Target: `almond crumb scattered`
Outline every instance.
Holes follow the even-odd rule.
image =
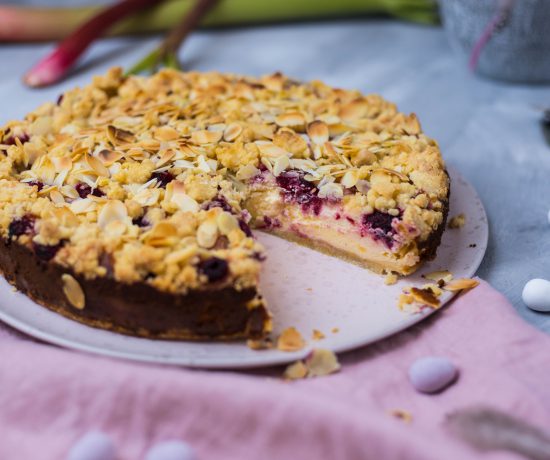
[[[325,338],[325,334],[324,334],[320,331],[316,329],[314,329],[312,333],[312,339],[315,340],[321,340]]]
[[[469,290],[474,288],[479,285],[479,281],[472,279],[465,278],[461,278],[455,280],[450,283],[446,284],[444,287],[445,290],[454,292],[458,291]]]
[[[291,352],[300,350],[305,347],[306,343],[299,331],[293,327],[289,327],[282,332],[278,338],[277,343],[277,349],[282,351],[286,351]]]
[[[408,424],[412,422],[413,418],[411,413],[405,410],[401,409],[393,409],[389,411],[390,415]]]
[[[458,215],[451,218],[447,226],[451,229],[458,229],[464,226],[466,219],[465,215],[462,213]]]
[[[272,349],[274,345],[272,339],[268,337],[260,339],[250,339],[246,342],[248,347],[253,350],[259,350]]]
[[[308,370],[303,361],[299,360],[289,365],[285,370],[283,375],[285,379],[292,380],[302,379],[307,376]]]
[[[337,327],[335,327],[331,329],[331,332],[334,334],[336,334],[341,330]]]
[[[437,282],[442,281],[445,283],[449,283],[453,278],[453,277],[452,273],[447,270],[442,270],[440,271],[435,271],[422,276],[425,277],[423,278],[430,280],[435,281]]]
[[[397,283],[398,279],[397,275],[392,272],[391,272],[386,275],[384,282],[385,285],[393,285]]]
[[[410,290],[410,294],[413,298],[413,299],[419,303],[427,305],[434,308],[438,308],[440,306],[440,302],[434,294],[431,289],[420,289],[413,286]]]
[[[300,360],[289,365],[284,372],[284,378],[291,380],[318,377],[328,375],[339,371],[341,366],[334,352],[326,349],[313,349],[310,355],[304,361]]]

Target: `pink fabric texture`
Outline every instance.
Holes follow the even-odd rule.
[[[520,459],[514,454],[502,452],[480,453],[448,434],[443,425],[446,414],[456,409],[479,404],[491,406],[513,414],[541,427],[550,427],[550,338],[525,323],[502,296],[483,281],[480,286],[464,295],[423,323],[384,341],[341,356],[342,372],[327,377],[289,382],[281,380],[281,368],[251,372],[213,372],[140,364],[88,355],[36,342],[0,325],[0,460],[63,460],[70,446],[87,430],[98,429],[111,435],[116,443],[120,459],[141,459],[148,448],[156,442],[169,439],[183,439],[195,448],[199,460],[220,459],[424,459],[428,460],[501,459]],[[461,369],[458,382],[439,395],[417,394],[408,382],[407,371],[411,361],[426,355],[447,356]],[[414,417],[408,424],[388,414],[393,409],[408,410]]]

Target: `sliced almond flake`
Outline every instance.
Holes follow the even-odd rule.
[[[298,169],[309,172],[318,166],[316,164],[314,161],[306,159],[292,159],[291,157],[290,162],[290,166],[294,169]]]
[[[298,112],[287,112],[276,117],[275,122],[278,126],[285,127],[294,127],[303,126],[306,122],[305,118],[302,113]]]
[[[78,193],[74,187],[69,185],[64,185],[59,189],[62,194],[66,197],[73,199],[78,199],[79,197]]]
[[[182,160],[177,160],[173,163],[174,167],[178,168],[187,169],[194,169],[195,167],[195,165],[191,162],[190,161],[181,159]]]
[[[158,168],[161,167],[166,164],[175,157],[175,152],[172,150],[163,150],[161,154],[159,160],[157,161],[155,166]]]
[[[197,230],[197,241],[200,246],[207,249],[212,248],[215,244],[217,240],[218,236],[218,226],[215,220],[210,219],[205,221],[200,224]]]
[[[277,348],[281,351],[285,351],[289,352],[298,351],[304,348],[306,344],[301,334],[293,327],[289,327],[281,332],[281,333],[277,340]]]
[[[186,212],[191,212],[196,213],[200,208],[199,203],[191,197],[185,193],[185,188],[184,184],[178,181],[174,181],[172,184],[172,194],[169,200],[176,205],[181,211]]]
[[[69,303],[76,309],[81,310],[85,308],[85,295],[83,290],[78,282],[74,277],[69,274],[63,274],[61,278],[63,286],[63,291]]]
[[[295,380],[302,379],[307,377],[308,370],[303,361],[299,360],[287,366],[284,372],[283,377],[288,380]]]
[[[441,296],[443,293],[442,289],[438,286],[437,285],[432,283],[427,283],[429,284],[422,285],[421,288],[423,290],[428,290],[430,291],[437,297]]]
[[[165,261],[168,264],[177,264],[183,262],[185,262],[189,260],[197,254],[197,250],[198,248],[194,245],[190,245],[182,249],[172,252],[166,256]]]
[[[409,424],[412,422],[413,418],[411,413],[405,410],[401,409],[393,409],[389,411],[390,415],[404,422],[405,423]]]
[[[216,171],[218,167],[218,163],[216,160],[212,159],[208,159],[206,160],[212,172],[216,172]]]
[[[245,181],[250,179],[260,174],[261,171],[252,164],[248,164],[240,167],[236,174],[236,178],[242,181]]]
[[[219,230],[222,235],[229,235],[232,231],[240,229],[239,224],[237,220],[233,215],[225,211],[218,214],[216,220]]]
[[[208,130],[212,132],[224,132],[226,125],[225,123],[215,123],[208,126]]]
[[[97,203],[93,201],[89,198],[85,198],[83,199],[79,199],[75,200],[69,205],[69,209],[75,214],[82,214],[94,211],[97,209]]]
[[[109,200],[102,207],[98,215],[98,225],[103,231],[111,222],[118,221],[126,223],[128,219],[128,214],[126,206],[121,201],[117,200]]]
[[[472,279],[463,278],[459,278],[452,281],[444,286],[444,290],[455,292],[455,291],[468,290],[475,288],[479,285],[479,281]]]
[[[124,222],[120,220],[116,220],[111,222],[110,222],[105,226],[104,230],[107,235],[112,236],[120,236],[127,232],[128,227],[127,223]]]
[[[159,189],[144,189],[140,191],[140,192],[133,196],[133,200],[135,201],[143,207],[154,206],[159,200],[161,193]]]
[[[210,166],[207,161],[203,155],[199,155],[199,156],[197,159],[197,168],[207,173],[211,172],[211,170]]]
[[[50,193],[50,199],[56,204],[64,204],[65,202],[63,195],[57,190],[56,189],[52,189]]]
[[[313,158],[317,160],[321,158],[323,154],[321,145],[315,145],[313,149]]]
[[[335,353],[330,350],[324,349],[314,349],[310,355],[306,359],[305,364],[308,370],[308,377],[316,377],[323,376],[338,372],[341,368],[340,364]]]
[[[155,247],[171,246],[177,236],[177,231],[176,227],[172,224],[166,221],[163,221],[156,223],[152,230],[143,234],[142,238],[147,245]]]
[[[427,305],[434,308],[438,308],[441,304],[440,302],[430,289],[420,289],[413,286],[410,290],[410,294],[415,301],[419,303]]]
[[[372,171],[372,173],[381,172],[398,177],[401,181],[405,182],[409,182],[410,181],[409,177],[399,172],[392,169],[386,168],[377,168]]]
[[[157,127],[154,137],[161,141],[170,141],[178,139],[180,136],[179,132],[177,130],[170,126],[162,126],[158,128]]]
[[[143,184],[139,185],[140,186],[136,189],[136,193],[138,193],[146,189],[152,188],[152,187],[158,183],[157,179],[153,178]]]
[[[284,155],[275,159],[272,173],[273,172],[274,176],[278,176],[283,172],[290,167],[290,162],[288,156]]]
[[[51,160],[54,165],[56,173],[64,172],[67,172],[71,170],[73,163],[72,159],[68,157],[51,157]]]
[[[223,135],[224,140],[230,142],[235,140],[241,134],[243,129],[242,126],[237,123],[230,123],[225,129]]]
[[[56,187],[61,187],[65,181],[69,172],[68,170],[64,170],[59,173],[54,180],[53,185],[58,186]]]
[[[329,140],[329,129],[326,123],[320,120],[316,120],[308,124],[307,129],[307,133],[312,142],[318,146],[323,145]]]
[[[320,331],[316,329],[313,329],[312,335],[312,339],[315,340],[321,340],[325,338],[327,336]]]
[[[206,144],[216,143],[220,141],[223,135],[223,132],[210,131],[206,130],[202,130],[198,131],[194,131],[191,135],[191,142],[201,145]]]
[[[134,135],[130,132],[122,129],[117,128],[112,125],[107,125],[107,137],[113,145],[133,143],[135,139]]]
[[[277,158],[282,156],[286,156],[290,157],[291,153],[271,143],[259,143],[259,141],[255,141],[256,145],[257,145],[261,155],[265,157],[273,158]]]
[[[438,281],[442,280],[446,283],[449,283],[453,278],[453,277],[452,273],[447,270],[443,270],[441,271],[435,271],[424,275],[424,278],[429,280]]]
[[[320,198],[324,198],[341,199],[344,195],[342,186],[337,183],[327,183],[319,187],[319,191],[318,195]]]
[[[359,180],[358,175],[358,171],[353,169],[345,172],[340,182],[343,186],[347,188],[351,188],[355,186]]]
[[[273,171],[273,167],[270,161],[266,158],[261,158],[260,160],[263,165],[268,169],[268,171],[272,172]]]
[[[109,177],[110,176],[110,172],[109,170],[98,158],[90,156],[91,155],[86,155],[85,158],[86,163],[97,175],[105,177]]]
[[[125,155],[121,152],[107,149],[101,149],[97,154],[97,158],[107,167],[111,166],[114,163],[121,159]]]

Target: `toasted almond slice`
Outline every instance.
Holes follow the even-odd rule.
[[[273,175],[277,177],[278,176],[283,172],[290,167],[290,163],[289,159],[287,155],[283,155],[277,158],[276,158],[274,163],[273,170]]]
[[[321,340],[325,338],[325,334],[324,334],[320,331],[316,329],[313,329],[312,335],[312,339],[315,340]]]
[[[237,219],[233,215],[229,213],[224,211],[224,212],[219,213],[216,219],[217,224],[221,234],[228,236],[231,232],[240,228]]]
[[[217,240],[218,236],[218,226],[215,220],[209,218],[200,224],[197,230],[197,241],[200,246],[207,249],[212,248],[215,244]]]
[[[329,129],[327,124],[320,120],[316,120],[308,124],[307,129],[307,133],[312,142],[317,145],[324,145],[329,139]]]
[[[108,177],[110,176],[110,172],[108,168],[97,158],[86,154],[85,158],[86,164],[99,176]]]
[[[220,141],[223,135],[223,132],[218,131],[201,130],[192,132],[191,137],[191,142],[200,145],[205,144],[216,143]]]
[[[143,240],[147,245],[155,247],[171,246],[174,240],[177,235],[177,229],[174,225],[169,222],[163,221],[156,223],[153,229],[143,235]]]
[[[176,153],[175,151],[170,149],[171,150],[164,150],[161,155],[155,166],[157,168],[159,168],[165,165],[171,160],[175,157]]]
[[[185,193],[185,188],[184,184],[178,181],[172,181],[172,195],[170,201],[177,205],[181,211],[188,212],[197,212],[200,207],[199,203],[191,197]]]
[[[158,189],[152,189],[148,188],[140,191],[135,195],[134,194],[133,200],[140,204],[143,207],[151,206],[155,205],[158,201],[160,197],[161,191]]]
[[[123,153],[122,152],[106,149],[102,149],[104,150],[99,151],[97,155],[97,157],[106,167],[110,166],[114,163],[119,160],[123,157]]]
[[[165,261],[167,264],[175,264],[187,261],[197,254],[198,249],[196,245],[189,245],[189,246],[171,253],[166,256]]]
[[[117,128],[112,125],[107,125],[107,137],[113,145],[133,143],[135,139],[134,135],[130,132],[122,129]]]
[[[283,330],[277,340],[277,349],[290,352],[294,351],[298,351],[304,348],[306,344],[302,336],[296,328],[290,327],[284,330]]]
[[[84,214],[90,212],[95,211],[97,207],[97,203],[93,201],[89,198],[85,198],[83,199],[77,199],[70,203],[69,207],[71,211],[75,214]]]
[[[340,182],[344,187],[349,188],[354,187],[357,183],[359,179],[358,172],[357,170],[352,169],[347,171],[346,172]]]
[[[440,306],[440,302],[430,289],[420,289],[413,286],[410,290],[410,294],[415,301],[419,303],[427,305],[434,308],[438,308]]]
[[[58,190],[54,189],[53,188],[50,192],[50,198],[54,204],[64,204],[65,202],[64,197]]]
[[[335,353],[330,350],[324,349],[314,349],[311,354],[306,360],[305,364],[308,370],[308,377],[315,377],[328,375],[339,371],[341,368],[340,364]]]
[[[372,171],[373,174],[377,172],[382,172],[386,174],[395,176],[397,177],[404,182],[410,182],[410,181],[409,177],[393,169],[385,168],[377,168]]]
[[[180,136],[179,132],[175,129],[173,127],[164,125],[156,129],[154,137],[157,139],[161,141],[170,141],[178,139]]]
[[[329,182],[320,186],[318,196],[322,198],[341,199],[344,195],[342,185],[334,182]]]
[[[275,122],[278,126],[285,127],[299,127],[304,125],[306,121],[302,113],[294,111],[295,112],[288,112],[280,115],[275,118]]]
[[[456,291],[467,290],[472,289],[479,285],[479,281],[472,279],[463,278],[459,278],[452,281],[444,286],[445,290],[454,292]]]
[[[261,155],[265,157],[273,158],[277,158],[283,156],[291,156],[290,152],[288,152],[281,148],[270,142],[265,142],[257,141],[256,144],[257,145]]]
[[[69,303],[75,308],[81,310],[85,308],[85,295],[79,283],[74,277],[69,274],[63,274],[61,277],[63,285],[63,291]]]
[[[295,380],[302,379],[307,377],[308,370],[303,361],[299,360],[287,366],[284,372],[283,377],[288,380]]]
[[[441,271],[435,271],[424,275],[424,278],[429,280],[436,281],[436,282],[441,280],[445,282],[445,283],[449,283],[453,278],[453,277],[452,273],[447,270],[443,270]]]
[[[98,225],[103,231],[111,222],[118,221],[125,223],[128,219],[128,214],[127,209],[123,202],[116,200],[111,200],[106,202],[106,204],[102,206],[98,216]]]
[[[223,135],[223,139],[228,142],[231,142],[235,140],[242,133],[243,129],[241,125],[237,123],[230,123],[225,129]]]
[[[260,174],[261,171],[252,164],[248,164],[240,167],[236,174],[237,179],[243,181],[245,181]]]

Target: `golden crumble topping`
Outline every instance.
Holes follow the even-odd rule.
[[[290,171],[310,185],[318,202],[337,203],[350,215],[362,216],[377,212],[395,219],[396,245],[391,250],[396,252],[427,239],[443,221],[449,185],[437,144],[423,134],[416,116],[399,113],[394,105],[378,96],[331,88],[320,82],[298,83],[278,73],[257,79],[232,75],[164,70],[151,77],[123,76],[120,68],[113,68],[104,76],[96,77],[91,85],[66,92],[57,103],[46,103],[20,121],[12,121],[0,129],[0,230],[3,236],[33,247],[38,256],[70,268],[86,277],[109,276],[126,283],[144,281],[160,289],[180,293],[214,282],[235,285],[239,289],[255,285],[262,260],[262,247],[252,238],[247,225],[252,217],[245,206],[249,193],[260,182],[272,184]]]

